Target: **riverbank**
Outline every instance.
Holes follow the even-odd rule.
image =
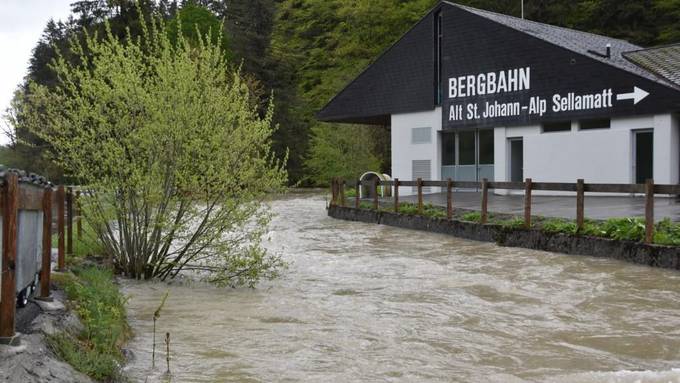
[[[649,244],[639,242],[586,235],[579,235],[562,232],[551,232],[537,228],[526,229],[522,227],[523,222],[510,220],[501,224],[472,222],[456,219],[449,220],[433,214],[434,216],[395,213],[390,211],[345,207],[334,205],[329,207],[328,216],[339,219],[386,225],[402,228],[445,234],[467,239],[495,243],[501,246],[516,247],[574,255],[583,255],[616,259],[643,265],[680,270],[680,247]]]

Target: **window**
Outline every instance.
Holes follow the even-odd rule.
[[[451,166],[455,165],[455,133],[442,133],[442,166]]]
[[[422,128],[414,128],[411,130],[412,134],[411,135],[411,144],[422,144],[431,143],[431,127],[424,127]]]
[[[494,130],[480,130],[478,135],[479,143],[479,165],[494,165]]]
[[[579,126],[580,130],[606,129],[610,129],[611,120],[608,118],[603,118],[601,119],[595,119],[579,120]]]
[[[476,165],[475,152],[475,131],[463,131],[459,133],[459,165]]]
[[[562,121],[560,122],[556,122],[544,123],[542,129],[543,133],[545,133],[571,131],[571,121]]]

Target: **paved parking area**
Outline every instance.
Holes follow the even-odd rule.
[[[585,195],[585,217],[595,219],[605,219],[615,217],[630,217],[635,216],[644,217],[645,202],[643,197],[625,196],[601,196]],[[574,219],[576,214],[576,196],[547,196],[533,195],[532,200],[532,215],[551,217],[558,217]],[[524,197],[520,195],[497,195],[489,192],[488,211],[492,212],[517,215],[523,215],[524,210],[523,205]],[[680,221],[680,202],[677,198],[657,197],[655,201],[655,220],[660,220],[667,217],[675,221]],[[454,207],[476,210],[480,210],[481,193],[472,191],[453,192]],[[424,194],[424,201],[441,206],[446,206],[446,193]],[[418,201],[416,196],[402,196],[399,200],[413,202]]]

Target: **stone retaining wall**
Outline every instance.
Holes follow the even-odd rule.
[[[656,245],[649,245],[637,242],[615,240],[604,238],[581,236],[560,233],[556,234],[546,233],[538,230],[510,229],[494,224],[482,224],[453,220],[370,210],[336,206],[331,206],[328,210],[328,215],[334,218],[352,221],[380,224],[409,229],[445,234],[467,239],[488,242],[493,242],[501,246],[515,247],[577,255],[611,258],[644,265],[680,270],[680,248],[676,247]]]

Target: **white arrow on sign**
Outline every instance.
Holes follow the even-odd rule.
[[[626,100],[633,100],[634,104],[635,105],[643,99],[647,97],[650,94],[644,90],[639,88],[635,86],[633,92],[629,93],[617,94],[616,99],[617,97],[617,101]]]

